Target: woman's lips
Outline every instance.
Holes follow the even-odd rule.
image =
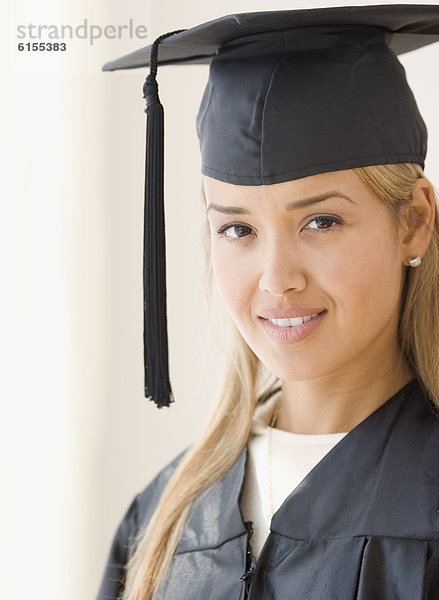
[[[324,310],[310,320],[295,326],[281,327],[274,324],[267,318],[260,317],[262,324],[270,338],[276,342],[282,344],[286,344],[295,343],[300,341],[308,336],[316,330],[327,314],[327,310]],[[270,318],[281,318],[283,317],[272,317]]]
[[[259,312],[257,316],[267,319],[275,319],[292,318],[308,316],[313,314],[320,313],[326,310],[325,308],[321,307],[310,307],[294,308],[277,308],[269,309]]]

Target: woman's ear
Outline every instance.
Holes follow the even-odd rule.
[[[408,266],[410,258],[418,256],[423,257],[428,247],[431,237],[434,225],[436,209],[436,195],[432,184],[427,178],[423,177],[417,179],[414,185],[412,199],[405,212],[405,222],[403,228],[404,236],[402,242],[402,255],[403,263]]]

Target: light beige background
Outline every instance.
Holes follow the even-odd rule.
[[[29,55],[17,53],[15,31],[18,23],[77,23],[85,18],[97,24],[134,22],[147,24],[151,39],[164,32],[193,25],[228,13],[252,10],[338,5],[334,2],[283,1],[270,6],[260,0],[210,2],[167,0],[80,3],[25,2],[3,8],[1,45],[4,79],[1,111],[2,125],[1,311],[1,491],[2,596],[11,600],[66,600],[95,598],[113,532],[134,494],[144,487],[155,473],[194,439],[207,416],[224,361],[222,315],[216,328],[208,320],[204,290],[201,233],[203,213],[199,196],[199,156],[194,124],[208,68],[197,66],[159,68],[160,91],[166,118],[166,196],[169,328],[171,377],[176,404],[160,411],[143,398],[142,346],[142,229],[145,120],[142,88],[145,75],[141,70],[113,73],[100,73],[100,65],[146,44],[138,40],[101,40],[93,45],[73,40],[67,56]],[[439,44],[401,57],[430,134],[426,171],[437,188],[439,179],[439,120],[437,115]]]

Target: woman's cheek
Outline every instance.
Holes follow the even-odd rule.
[[[378,323],[381,319],[387,320],[389,314],[397,304],[400,290],[399,270],[395,268],[398,264],[393,252],[389,252],[388,244],[382,253],[379,250],[383,240],[377,239],[374,247],[367,243],[351,245],[346,249],[332,256],[327,256],[329,260],[325,263],[327,268],[322,271],[322,285],[328,290],[340,312],[348,322],[354,322],[360,329],[369,327],[372,321]]]
[[[233,252],[228,248],[218,248],[212,247],[212,267],[217,287],[224,302],[231,313],[236,315],[243,307],[248,306],[251,301],[252,294],[257,286],[257,280],[250,260],[241,254],[243,252]]]

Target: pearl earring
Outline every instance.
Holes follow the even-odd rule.
[[[417,256],[409,259],[409,263],[412,268],[418,267],[421,263],[422,261],[421,257]]]

